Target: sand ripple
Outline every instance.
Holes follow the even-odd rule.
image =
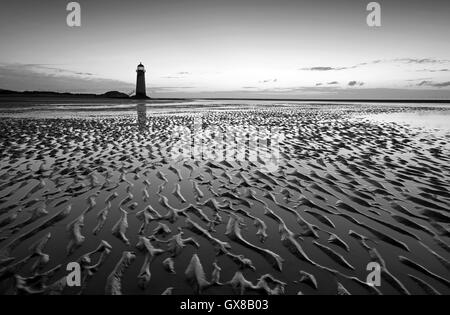
[[[247,294],[450,294],[450,136],[395,123],[369,121],[358,117],[362,114],[407,111],[405,107],[342,105],[338,106],[286,105],[253,108],[226,107],[179,110],[172,113],[138,111],[138,120],[135,114],[105,115],[101,114],[54,118],[4,117],[0,120],[0,269],[0,292],[10,294],[76,294],[85,293],[128,294]],[[66,263],[74,261],[81,264],[83,284],[80,288],[67,288],[64,276]],[[188,155],[173,155],[184,150],[179,125],[198,133],[197,114],[201,114],[203,134],[194,139]],[[269,147],[259,146],[251,140],[269,128],[275,128],[282,137],[268,141],[278,144],[275,160]],[[381,288],[366,284],[368,262],[378,262],[381,267]],[[196,153],[195,140],[205,144]]]

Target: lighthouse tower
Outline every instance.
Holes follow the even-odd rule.
[[[136,73],[137,71],[136,90],[136,98],[140,98],[143,99],[148,98],[146,94],[145,74],[145,69],[141,62],[137,68]]]

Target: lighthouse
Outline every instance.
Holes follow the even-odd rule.
[[[144,99],[148,98],[146,94],[145,74],[146,70],[145,72],[144,64],[143,66],[142,63],[140,63],[137,68],[136,73],[137,71],[136,90],[136,98],[143,99]]]

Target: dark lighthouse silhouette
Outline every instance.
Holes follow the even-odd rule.
[[[140,63],[137,68],[136,73],[137,71],[136,88],[136,93],[135,98],[140,99],[149,99],[149,98],[146,93],[145,73],[145,69],[144,64]]]

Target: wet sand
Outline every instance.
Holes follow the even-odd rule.
[[[449,115],[449,105],[353,104],[309,104],[290,102],[194,102],[187,104],[122,104],[115,106],[49,105],[43,108],[0,108],[0,294],[328,294],[450,294],[450,131],[445,126],[417,125],[388,118],[404,113],[431,113],[438,116]],[[68,262],[79,262],[82,268],[82,287],[67,288],[65,278]],[[372,261],[381,265],[381,287],[367,285],[367,266]],[[270,134],[264,146],[257,142],[267,130]],[[180,125],[188,135],[180,133]]]

